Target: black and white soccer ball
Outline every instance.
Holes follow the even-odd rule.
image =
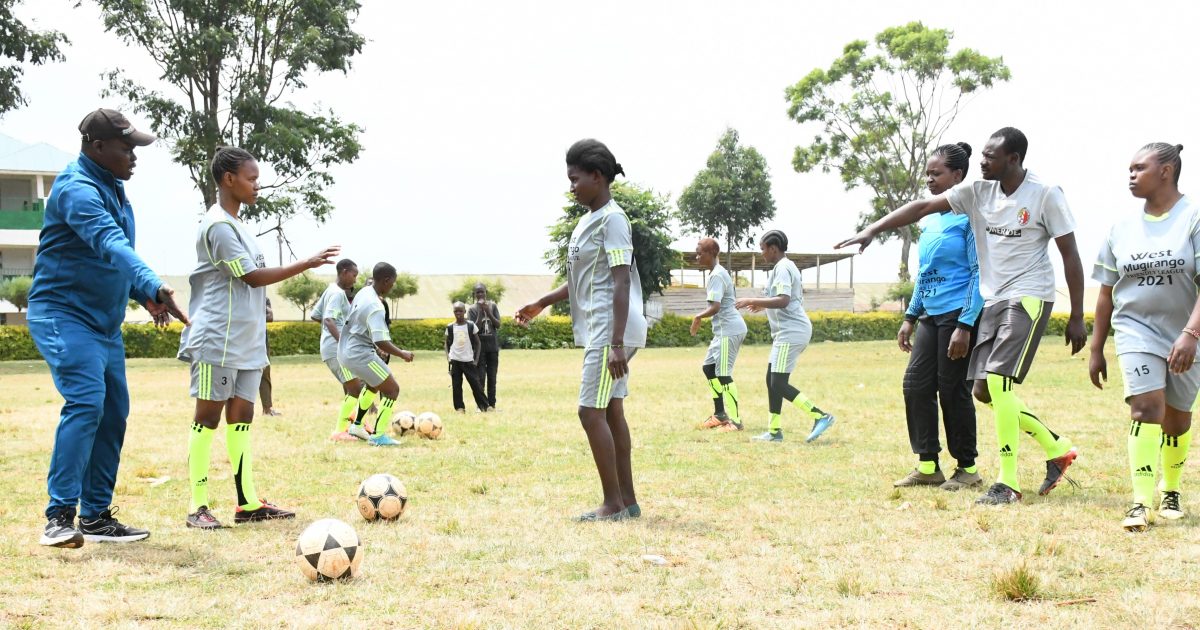
[[[407,492],[403,484],[396,478],[389,474],[376,474],[369,477],[361,483],[357,495],[357,505],[360,513],[366,521],[385,520],[394,520],[400,517],[406,507],[407,499]]]
[[[391,424],[392,433],[397,437],[404,437],[413,433],[416,431],[416,415],[411,411],[405,410],[394,414]]]
[[[427,411],[416,417],[416,432],[423,438],[436,440],[442,435],[443,429],[443,424],[441,419],[436,413]]]
[[[311,524],[300,535],[296,549],[296,561],[305,577],[312,581],[324,581],[350,579],[358,574],[363,558],[363,545],[355,530],[344,522],[334,519],[322,519]]]

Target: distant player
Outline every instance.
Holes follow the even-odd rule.
[[[1131,161],[1129,188],[1134,197],[1146,200],[1141,212],[1115,224],[1099,254],[1092,276],[1103,284],[1097,300],[1089,373],[1097,389],[1108,376],[1104,348],[1110,328],[1115,328],[1118,359],[1124,376],[1125,399],[1130,406],[1131,420],[1127,444],[1134,499],[1121,525],[1128,531],[1144,531],[1152,521],[1156,478],[1161,462],[1162,480],[1157,514],[1168,521],[1183,518],[1179,489],[1191,438],[1191,410],[1200,388],[1200,370],[1194,366],[1200,329],[1200,302],[1197,298],[1197,257],[1200,253],[1200,207],[1178,191],[1182,146],[1152,142],[1137,152]]]
[[[984,181],[964,182],[941,195],[908,203],[834,247],[858,246],[861,253],[879,233],[909,225],[930,214],[950,210],[968,216],[975,235],[980,272],[980,289],[985,305],[980,317],[968,378],[974,380],[973,392],[976,399],[993,407],[1000,454],[1000,477],[977,502],[983,504],[1010,504],[1021,500],[1016,455],[1021,431],[1035,438],[1046,454],[1046,476],[1038,492],[1044,496],[1057,486],[1077,455],[1069,440],[1052,432],[1015,394],[1014,387],[1024,381],[1050,316],[1055,296],[1055,278],[1047,247],[1053,239],[1062,255],[1071,301],[1071,313],[1065,335],[1073,355],[1084,347],[1087,335],[1083,319],[1083,274],[1074,235],[1075,222],[1060,188],[1047,183],[1023,166],[1029,142],[1021,131],[1006,126],[993,134],[982,151],[981,172]]]
[[[229,458],[233,467],[238,506],[234,518],[236,523],[295,517],[295,513],[277,507],[261,499],[255,488],[252,465],[250,431],[262,370],[269,362],[266,354],[265,287],[331,262],[341,248],[332,246],[310,258],[283,267],[267,268],[252,231],[238,218],[242,205],[257,202],[259,169],[252,155],[240,148],[222,147],[216,151],[210,170],[217,185],[218,203],[205,212],[196,235],[197,268],[191,273],[190,324],[182,331],[178,358],[191,364],[191,396],[197,400],[190,434],[188,463],[191,488],[191,511],[186,520],[187,527],[214,529],[222,527],[210,510],[207,486],[212,438],[224,410],[227,427],[226,441]]]
[[[343,328],[350,311],[350,303],[347,292],[353,288],[359,273],[357,265],[351,259],[343,259],[336,264],[337,275],[336,281],[328,286],[312,310],[310,318],[321,323],[320,358],[342,386],[344,396],[334,429],[330,436],[332,441],[357,441],[347,431],[355,412],[362,387],[361,382],[337,362],[337,350]]]
[[[702,367],[714,405],[714,413],[702,424],[704,428],[714,428],[724,431],[739,431],[743,429],[740,419],[737,387],[732,377],[734,364],[747,332],[746,324],[735,306],[736,297],[734,281],[730,274],[719,262],[720,247],[716,240],[708,237],[699,241],[696,250],[698,264],[710,272],[706,288],[707,309],[694,316],[690,330],[693,337],[699,332],[704,318],[712,318],[712,337]]]
[[[368,441],[374,446],[394,446],[399,444],[386,433],[399,393],[399,387],[387,364],[380,357],[380,353],[397,356],[407,362],[413,361],[413,354],[394,345],[385,318],[385,309],[379,296],[387,294],[395,284],[397,277],[396,269],[388,263],[377,263],[372,272],[372,284],[364,287],[356,294],[338,346],[338,363],[366,385],[358,400],[359,415],[353,428],[362,431],[362,417],[373,401],[375,392],[379,395],[380,411]]]
[[[773,339],[766,378],[768,390],[769,414],[768,430],[753,440],[777,442],[784,441],[781,423],[782,403],[785,399],[814,421],[806,442],[813,442],[833,425],[835,418],[819,408],[789,381],[799,356],[810,342],[812,330],[811,322],[803,308],[803,294],[800,271],[786,255],[788,240],[783,231],[773,230],[763,235],[760,241],[760,250],[767,263],[774,266],[768,275],[763,297],[738,299],[735,307],[757,313],[766,311]]]

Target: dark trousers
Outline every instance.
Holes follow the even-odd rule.
[[[273,406],[271,374],[271,368],[269,364],[263,370],[259,390],[259,395],[263,408],[264,412],[271,410]]]
[[[472,362],[452,360],[450,369],[452,381],[453,401],[455,410],[465,409],[463,397],[462,381],[465,377],[471,389],[476,406],[481,410],[487,410],[487,401],[478,379],[477,368]]]
[[[969,356],[956,360],[950,360],[947,355],[950,338],[956,328],[959,311],[923,318],[919,322],[903,384],[908,430],[912,452],[933,460],[941,449],[938,436],[938,408],[940,404],[949,453],[957,460],[972,465],[977,455],[976,444],[976,415],[969,382],[966,378],[969,365]],[[969,343],[974,344],[974,332]]]
[[[489,407],[495,407],[496,403],[496,378],[498,367],[499,350],[494,351],[482,350],[479,362],[479,377],[482,386],[486,393],[486,399]]]

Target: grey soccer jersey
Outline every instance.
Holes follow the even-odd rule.
[[[596,348],[609,345],[612,341],[614,289],[615,285],[612,268],[625,265],[630,267],[629,307],[623,342],[625,346],[636,348],[645,347],[647,325],[643,313],[643,300],[639,274],[634,261],[631,226],[627,217],[615,201],[611,201],[603,207],[588,214],[580,219],[572,234],[568,250],[568,284],[575,346]]]
[[[265,261],[253,235],[242,222],[229,214],[218,205],[214,205],[202,216],[196,238],[197,266],[189,278],[191,293],[188,310],[191,322],[182,332],[178,356],[181,360],[237,369],[262,369],[269,363],[266,352],[265,287],[252,287],[240,279],[245,274],[265,266]]]
[[[321,322],[320,351],[321,360],[325,361],[337,358],[338,342],[323,323],[325,318],[333,319],[340,336],[350,312],[350,304],[345,291],[334,282],[326,289],[317,303],[312,310],[311,319]]]
[[[768,319],[774,341],[802,345],[807,343],[811,335],[811,322],[803,307],[803,292],[800,272],[792,261],[785,256],[769,272],[764,293],[768,298],[783,295],[791,296],[787,307],[780,309],[766,309]]]
[[[1023,181],[1012,195],[1004,195],[998,181],[978,181],[961,183],[950,190],[946,196],[954,212],[968,216],[976,240],[980,277],[980,292],[986,304],[1025,297],[1034,297],[1051,303],[1055,298],[1055,277],[1048,251],[1048,241],[1075,231],[1075,223],[1061,188],[1045,183],[1032,172],[1027,170]]]
[[[1116,337],[1117,353],[1147,353],[1167,358],[1174,342],[1186,325],[1197,298],[1197,256],[1200,252],[1200,208],[1185,196],[1166,214],[1159,218],[1141,213],[1114,224],[1094,266],[1093,278],[1112,289],[1114,308],[1112,323]]]
[[[712,318],[712,328],[714,337],[719,336],[733,336],[746,334],[747,327],[741,315],[735,307],[736,298],[735,287],[732,277],[726,269],[718,263],[710,274],[707,286],[707,301],[719,303],[720,307],[718,311]]]
[[[376,356],[375,343],[379,341],[390,341],[390,333],[385,321],[383,304],[372,286],[365,286],[356,295],[343,329],[338,351],[338,359],[342,366],[347,367],[367,362]]]

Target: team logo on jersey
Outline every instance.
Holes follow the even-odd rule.
[[[1030,214],[1026,208],[1022,208],[1018,213],[1018,222],[1020,226],[1026,226],[1030,218]]]

